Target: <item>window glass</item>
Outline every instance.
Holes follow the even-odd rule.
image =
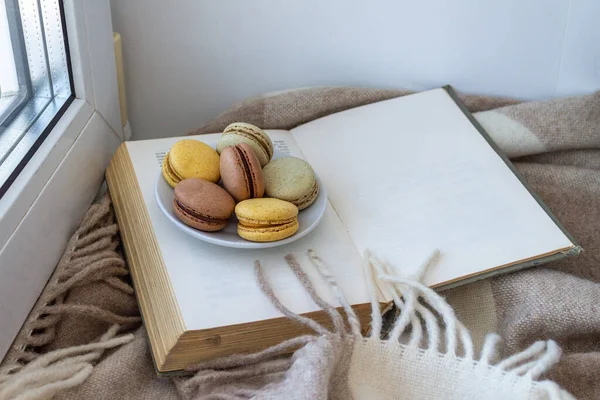
[[[73,98],[72,82],[61,0],[0,0],[0,197],[8,188],[58,120]]]

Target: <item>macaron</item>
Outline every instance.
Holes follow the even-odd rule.
[[[261,129],[251,124],[238,122],[229,125],[225,128],[217,145],[217,151],[220,155],[224,149],[235,144],[244,143],[248,144],[254,151],[262,168],[272,159],[274,150],[272,141],[269,136]]]
[[[215,183],[220,180],[220,171],[219,154],[212,148],[206,144],[200,141],[191,139],[185,139],[177,142],[173,145],[163,160],[162,167],[163,178],[173,187],[185,179],[190,178],[195,178],[204,179]]]
[[[278,158],[272,161],[262,169],[265,182],[265,192],[267,196],[291,202],[301,210],[310,206],[318,196],[319,192],[319,188],[314,171],[310,165],[304,160],[294,157]]]
[[[296,206],[288,202],[282,200],[271,198],[258,198],[245,200],[237,204],[235,208],[235,212],[239,222],[237,227],[238,235],[247,240],[257,242],[269,242],[281,240],[291,236],[296,233],[299,227],[297,216],[298,216],[298,210]]]
[[[220,159],[220,168],[221,178],[224,188],[239,202],[247,199],[263,197],[265,188],[261,165],[252,148],[247,143],[241,143],[226,148],[221,152]]]
[[[182,181],[175,186],[174,193],[173,210],[177,217],[185,224],[196,229],[204,231],[217,231],[225,228],[235,208],[235,202],[231,195],[224,189],[216,184],[206,180],[195,178],[189,178]]]

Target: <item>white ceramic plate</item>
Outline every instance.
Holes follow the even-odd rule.
[[[237,220],[234,214],[226,228],[217,232],[205,232],[197,230],[186,225],[178,219],[173,211],[172,206],[174,195],[173,189],[164,179],[159,172],[155,184],[155,197],[159,207],[166,217],[178,228],[189,235],[206,242],[221,246],[236,248],[253,249],[257,249],[273,247],[284,245],[295,241],[309,234],[318,224],[321,220],[327,207],[327,196],[324,185],[317,176],[317,180],[320,188],[318,196],[314,203],[309,207],[299,212],[298,218],[299,222],[299,230],[293,235],[285,239],[279,241],[262,243],[247,241],[238,236],[237,231]],[[283,153],[275,152],[274,159],[278,158],[287,157]]]

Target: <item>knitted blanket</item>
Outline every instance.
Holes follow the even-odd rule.
[[[382,279],[395,291],[397,314],[382,320],[375,311],[369,337],[361,337],[353,314],[347,309],[345,319],[323,302],[302,273],[303,268],[318,268],[344,305],[344,297],[318,256],[310,254],[311,265],[301,267],[292,256],[286,260],[317,303],[330,314],[336,328],[332,333],[284,308],[272,295],[257,263],[257,283],[285,315],[313,328],[316,334],[299,338],[259,354],[233,357],[191,367],[192,377],[172,379],[156,378],[124,261],[118,246],[118,233],[108,197],[93,205],[71,241],[58,267],[0,368],[0,398],[191,398],[571,398],[559,385],[582,400],[600,398],[600,268],[600,232],[600,93],[588,96],[529,103],[465,95],[462,99],[491,136],[514,161],[521,173],[586,251],[578,257],[529,270],[481,281],[442,293],[446,301],[414,279],[390,276],[388,267],[371,255],[366,255],[368,279]],[[218,132],[232,121],[250,122],[265,128],[289,129],[307,121],[349,108],[407,94],[400,91],[341,88],[316,88],[251,99],[233,108],[196,133]],[[276,356],[283,349],[301,347],[291,358]],[[485,334],[497,331],[504,340],[504,347],[496,346],[498,336]],[[424,268],[435,260],[426,260]]]

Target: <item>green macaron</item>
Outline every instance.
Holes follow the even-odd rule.
[[[267,196],[291,202],[301,210],[310,206],[318,196],[319,188],[314,171],[310,165],[304,160],[294,157],[278,158],[272,161],[263,168],[263,175],[265,183],[265,192]]]
[[[225,148],[238,144],[245,143],[250,146],[260,162],[261,167],[263,167],[272,159],[274,150],[272,141],[269,136],[261,129],[251,124],[239,122],[228,125],[225,129],[217,145],[217,151],[220,155]]]

